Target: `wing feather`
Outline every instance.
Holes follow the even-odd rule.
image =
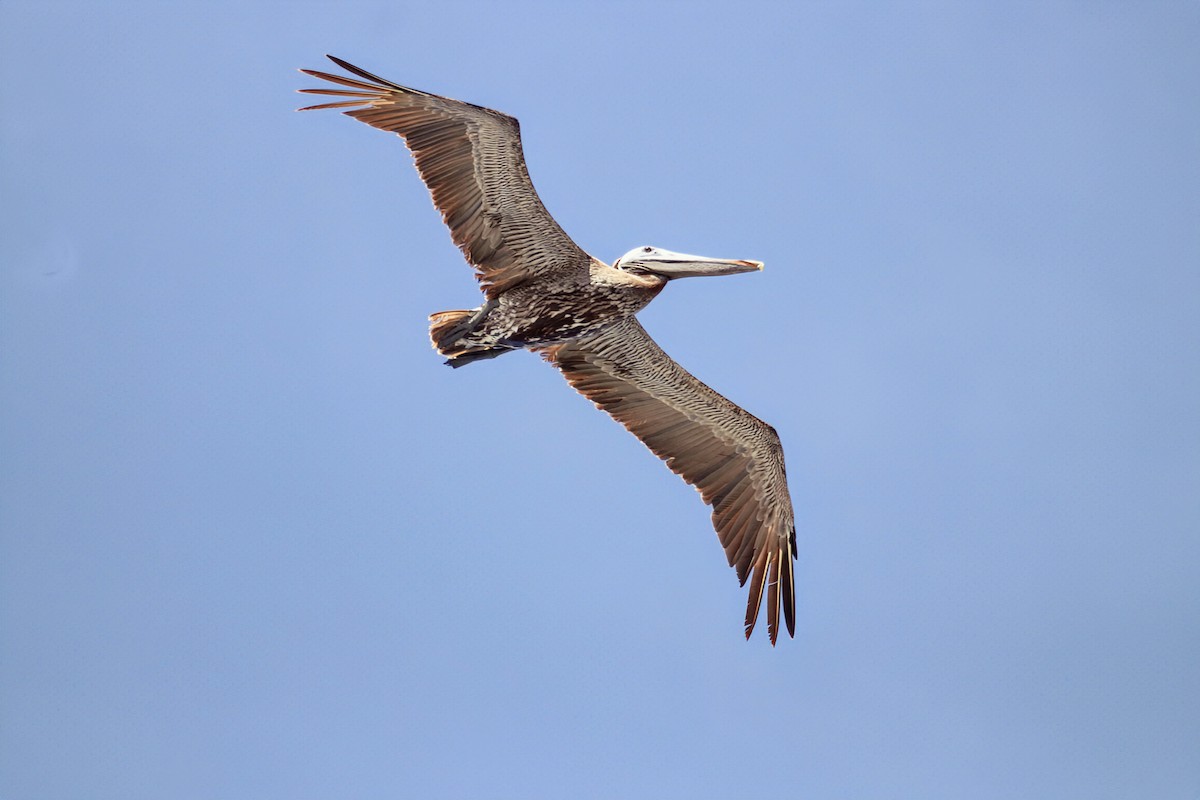
[[[780,607],[790,636],[795,629],[793,560],[795,556],[794,514],[787,488],[782,446],[773,428],[724,398],[681,368],[658,347],[635,319],[629,318],[596,336],[544,348],[541,355],[561,370],[571,385],[620,422],[700,493],[705,502],[714,507],[712,520],[730,565],[736,568],[740,583],[750,586],[744,627],[747,638],[753,632],[765,589],[770,642],[778,639]]]
[[[300,89],[303,93],[356,98],[299,109],[351,108],[344,113],[374,127],[397,134],[404,139],[454,241],[475,268],[483,290],[490,299],[532,278],[572,275],[585,281],[590,257],[570,239],[545,208],[532,185],[525,164],[517,120],[494,110],[404,87],[378,77],[331,55],[330,59],[358,77],[353,78],[312,70],[300,70],[307,74],[351,89]]]

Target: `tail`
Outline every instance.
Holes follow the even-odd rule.
[[[430,337],[433,347],[442,355],[449,357],[454,357],[470,349],[456,346],[458,340],[468,332],[470,327],[469,322],[473,312],[469,310],[454,310],[435,313],[429,316],[430,324]]]
[[[466,344],[460,341],[478,326],[477,310],[458,310],[438,312],[430,315],[430,339],[435,350],[449,359],[444,363],[456,368],[475,361],[493,358],[513,350],[508,346],[497,346],[491,347]]]

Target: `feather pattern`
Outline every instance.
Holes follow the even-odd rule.
[[[698,489],[704,501],[713,507],[712,523],[741,584],[750,583],[744,629],[748,638],[754,628],[765,592],[770,642],[777,641],[781,606],[788,633],[794,636],[795,614],[793,560],[796,554],[794,517],[788,490],[781,442],[773,428],[714,391],[676,364],[650,337],[635,318],[630,317],[595,336],[542,348],[543,357],[562,371],[569,383],[639,438],[676,473]]]
[[[328,57],[358,79],[312,70],[300,71],[348,89],[319,88],[299,90],[304,93],[353,98],[299,109],[351,108],[344,113],[372,126],[401,135],[415,158],[416,166],[456,243],[476,270],[481,287],[490,300],[532,278],[556,277],[565,280],[586,281],[590,258],[575,244],[546,210],[532,185],[525,163],[517,120],[494,110],[404,87],[376,76],[333,56]]]

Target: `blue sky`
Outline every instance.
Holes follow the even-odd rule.
[[[7,3],[0,5],[0,789],[4,798],[655,797],[1187,797],[1200,791],[1200,17],[1197,4],[404,4]],[[327,51],[404,84],[499,108],[521,119],[531,175],[549,209],[583,248],[608,261],[638,244],[767,262],[765,273],[671,285],[640,319],[682,365],[780,430],[798,516],[797,639],[742,641],[742,596],[697,495],[537,358],[522,353],[451,372],[427,346],[426,314],[475,305],[479,294],[398,140],[333,113],[293,114]]]

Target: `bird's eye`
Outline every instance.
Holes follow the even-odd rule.
[[[651,253],[653,249],[652,247],[647,246],[643,248],[643,252],[646,253]]]

